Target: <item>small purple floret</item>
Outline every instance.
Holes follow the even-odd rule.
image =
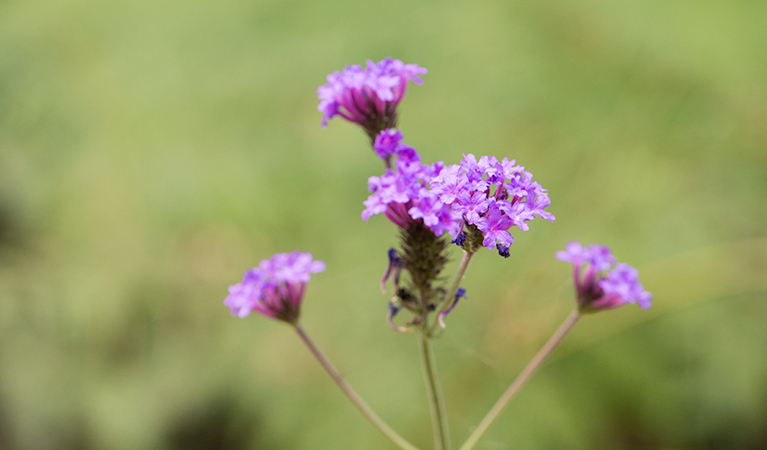
[[[594,244],[584,248],[580,242],[570,242],[566,244],[566,249],[556,253],[556,258],[560,260],[577,264],[589,263],[597,270],[608,270],[616,261],[610,250],[607,246],[598,245]]]
[[[311,254],[294,251],[290,253],[279,253],[274,255],[269,259],[262,260],[258,266],[246,272],[241,282],[229,287],[229,294],[223,303],[230,308],[232,314],[242,318],[248,316],[252,310],[268,317],[293,323],[297,321],[300,311],[300,307],[306,283],[311,279],[311,273],[324,272],[325,264],[321,261],[314,261]]]
[[[394,129],[387,129],[380,132],[376,137],[374,143],[374,150],[380,158],[385,159],[395,154],[402,141],[403,137],[402,133],[398,130]]]
[[[599,285],[603,290],[607,296],[616,294],[624,301],[630,303],[636,303],[643,309],[650,309],[652,296],[649,292],[645,291],[638,279],[638,271],[634,268],[624,263],[620,263],[611,271],[607,274],[607,278],[600,281]]]
[[[513,236],[507,231],[514,225],[514,221],[512,217],[503,213],[497,205],[493,203],[488,209],[484,216],[474,223],[484,236],[483,246],[491,249],[495,247],[497,242],[508,248],[513,242]]]

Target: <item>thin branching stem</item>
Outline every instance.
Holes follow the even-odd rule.
[[[322,366],[351,401],[373,425],[401,449],[404,450],[420,450],[411,444],[397,433],[375,413],[351,387],[344,379],[338,371],[311,340],[300,325],[297,323],[293,326],[299,336]]]
[[[535,372],[546,358],[568,333],[579,319],[580,313],[576,309],[567,318],[509,387],[504,393],[469,437],[459,450],[471,450],[476,444],[504,408],[525,383]]]

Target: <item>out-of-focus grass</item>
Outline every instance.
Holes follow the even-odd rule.
[[[411,88],[401,108],[401,129],[427,161],[457,162],[462,152],[517,158],[551,193],[555,224],[532,222],[530,232],[518,233],[508,261],[487,252],[476,257],[465,284],[470,296],[450,317],[448,333],[436,346],[455,440],[460,443],[572,306],[569,268],[552,257],[569,239],[610,244],[619,259],[635,264],[656,301],[649,312],[626,308],[586,318],[498,421],[478,449],[761,448],[767,446],[767,309],[767,235],[767,4],[758,1],[612,2],[597,0],[387,3],[269,1],[127,2],[7,0],[0,5],[0,449],[270,448],[274,449],[391,448],[340,394],[286,326],[261,318],[233,319],[220,302],[244,270],[276,251],[305,250],[326,261],[329,269],[312,280],[305,303],[304,324],[362,395],[404,435],[428,449],[429,420],[413,338],[391,332],[384,323],[386,297],[377,290],[387,248],[395,243],[395,229],[381,217],[359,221],[368,177],[382,172],[360,131],[338,119],[322,130],[314,92],[326,74],[345,65],[391,56],[429,68],[424,85]]]

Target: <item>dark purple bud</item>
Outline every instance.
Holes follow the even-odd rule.
[[[510,255],[510,251],[508,246],[505,246],[499,243],[496,244],[496,248],[498,251],[499,255],[507,259]]]
[[[466,240],[466,235],[463,233],[461,233],[457,236],[450,242],[453,243],[460,247],[463,246]]]

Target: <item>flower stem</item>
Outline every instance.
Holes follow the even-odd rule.
[[[500,398],[473,432],[459,450],[471,450],[504,408],[525,383],[534,373],[545,359],[573,327],[580,317],[578,310],[574,310],[567,318],[525,368]]]
[[[435,450],[451,450],[448,421],[444,400],[440,383],[433,351],[432,344],[425,329],[422,328],[419,338],[419,345],[422,367],[429,400],[434,436]]]
[[[454,297],[467,270],[473,256],[475,252],[468,252],[464,250],[464,254],[457,271],[450,289],[439,306],[435,316],[438,317],[444,310],[448,308],[451,303],[451,299]],[[434,320],[427,332],[428,336],[432,336],[438,324],[438,320]]]
[[[352,402],[372,424],[402,450],[420,450],[411,444],[397,433],[382,420],[347,383],[342,376],[332,364],[316,346],[308,336],[300,325],[297,322],[294,327],[298,335],[307,346],[311,352],[336,383]]]

